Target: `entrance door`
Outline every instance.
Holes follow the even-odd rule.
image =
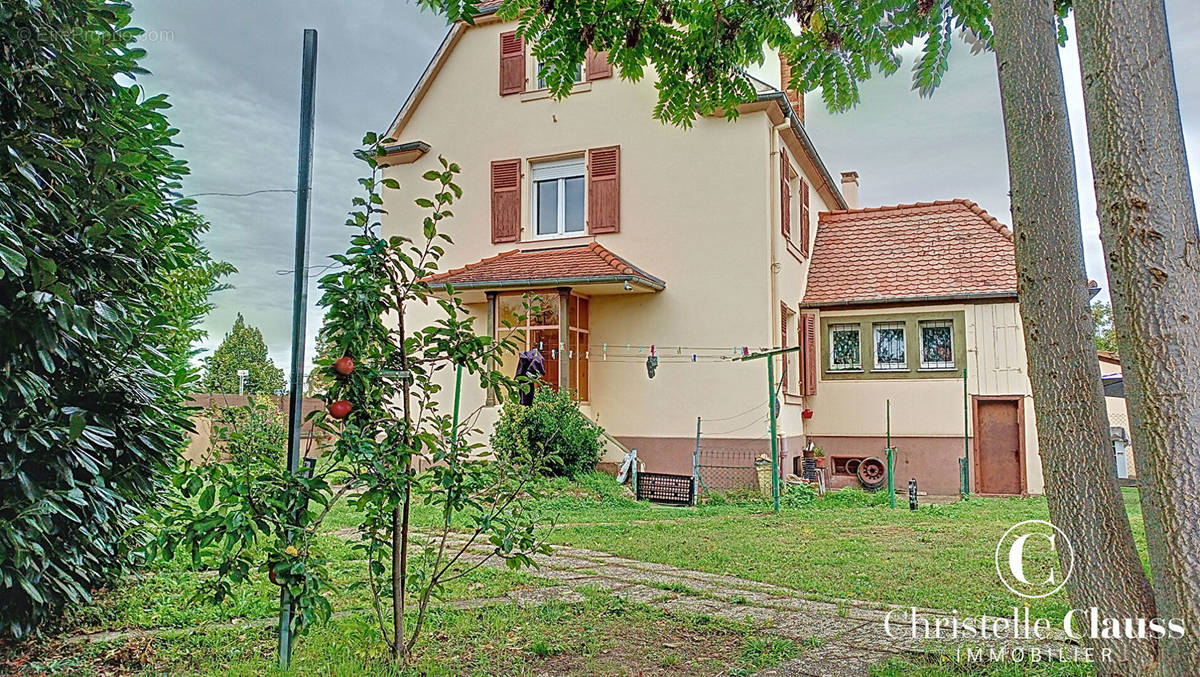
[[[1017,398],[977,398],[975,402],[976,462],[976,492],[983,494],[1023,494],[1023,482],[1021,400]]]

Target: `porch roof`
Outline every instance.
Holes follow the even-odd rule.
[[[616,293],[621,291],[652,292],[662,291],[666,285],[664,281],[646,272],[596,242],[561,247],[530,249],[515,249],[429,277],[426,281],[435,289],[444,289],[447,282],[455,289],[482,291],[543,288],[563,286],[576,287],[588,287],[595,293]]]

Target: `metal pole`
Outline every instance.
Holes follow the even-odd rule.
[[[291,375],[289,401],[287,466],[289,473],[294,474],[300,469],[300,430],[303,414],[303,385],[308,276],[308,258],[315,101],[317,42],[317,30],[305,29],[303,36],[303,48],[299,129],[295,246],[291,357]],[[279,646],[279,667],[286,670],[290,664],[291,644],[291,623],[294,613],[294,606],[287,586],[282,586],[280,596]]]
[[[773,360],[773,356],[767,356],[767,366],[769,397],[769,408],[770,432],[772,459],[772,486],[774,506],[774,510],[777,514],[780,508],[779,483],[779,471],[778,450],[775,391]]]
[[[890,426],[890,398],[886,402],[886,432],[887,446],[886,450],[887,458],[887,480],[889,504],[890,508],[895,508],[894,458],[894,450],[891,443]]]
[[[453,423],[451,443],[451,453],[456,454],[457,441],[459,422],[460,399],[463,365],[458,363],[456,369],[456,375],[453,410]]]
[[[970,495],[970,486],[969,479],[970,475],[969,454],[969,397],[968,392],[967,369],[963,369],[963,393],[964,431],[963,435],[964,445],[964,452],[962,472],[962,495],[965,497]]]
[[[701,417],[697,417],[696,434],[696,442],[693,457],[693,465],[692,482],[693,488],[692,493],[694,506],[698,501],[699,481],[699,459],[701,431]]]

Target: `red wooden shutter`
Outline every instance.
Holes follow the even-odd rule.
[[[620,201],[620,146],[603,147],[588,150],[588,231],[593,234],[614,233],[619,231]]]
[[[525,90],[526,62],[523,40],[514,31],[500,34],[499,86],[500,96],[521,93]]]
[[[603,51],[596,51],[589,47],[585,61],[586,80],[590,81],[607,78],[613,76],[613,69],[607,58],[607,52]]]
[[[780,152],[780,188],[781,210],[780,214],[781,222],[781,231],[785,238],[791,239],[791,200],[790,178],[791,171],[787,151],[781,147]]]
[[[815,395],[819,362],[816,337],[817,327],[816,315],[811,313],[802,313],[800,323],[803,329],[803,343],[804,349],[802,353],[802,395]]]
[[[799,234],[800,238],[800,250],[802,255],[806,257],[809,255],[810,225],[809,187],[806,181],[801,179],[800,185],[801,217],[800,230]]]
[[[491,179],[492,195],[491,234],[493,243],[514,242],[519,240],[520,235],[521,159],[495,161],[491,162]]]

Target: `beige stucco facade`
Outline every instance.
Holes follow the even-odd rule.
[[[509,250],[559,247],[593,240],[667,283],[657,294],[574,288],[590,298],[589,396],[583,409],[613,436],[636,442],[649,470],[675,468],[675,460],[658,464],[655,446],[673,450],[682,442],[694,444],[697,417],[720,419],[763,405],[736,424],[766,417],[767,384],[763,362],[712,361],[713,356],[731,357],[743,346],[755,350],[778,345],[780,302],[796,307],[803,293],[804,265],[779,229],[779,147],[788,143],[794,173],[810,182],[810,234],[818,212],[827,208],[828,181],[812,175],[811,166],[779,107],[770,102],[749,106],[735,123],[716,117],[699,119],[692,130],[682,130],[651,119],[656,93],[650,80],[632,84],[617,78],[581,83],[570,97],[556,101],[539,92],[500,97],[496,91],[499,34],[512,26],[483,20],[478,27],[461,31],[414,108],[403,114],[397,141],[428,142],[431,150],[415,163],[389,166],[384,175],[398,179],[404,188],[386,195],[385,232],[414,234],[423,214],[411,201],[425,189],[420,174],[436,166],[439,154],[463,167],[458,182],[465,192],[446,231],[455,239],[440,267],[447,271]],[[615,145],[621,146],[620,233],[540,240],[531,236],[530,166],[536,161],[581,156],[587,149]],[[493,160],[523,159],[522,234],[520,243],[492,244],[490,237],[489,165]],[[474,386],[464,393],[464,411],[483,407],[477,423],[488,431],[499,408],[485,406],[485,391]],[[799,399],[783,407],[779,422],[780,436],[797,438],[803,434]],[[644,362],[615,356],[630,353],[645,358],[651,345],[666,346],[655,379],[648,378]],[[725,437],[767,444],[765,421]],[[464,297],[476,315],[478,331],[485,331],[486,306],[481,292]],[[610,360],[596,347],[607,343]]]
[[[1038,453],[1035,418],[1017,302],[1013,301],[996,303],[958,303],[930,305],[894,305],[843,310],[824,310],[819,313],[822,326],[862,318],[902,319],[910,316],[925,319],[943,318],[963,321],[962,344],[954,346],[958,357],[956,367],[922,374],[912,370],[901,374],[871,373],[868,364],[863,378],[838,378],[829,374],[824,343],[828,338],[828,331],[817,333],[822,345],[819,354],[825,355],[816,394],[809,399],[813,414],[805,430],[810,439],[825,447],[831,439],[836,449],[826,449],[827,454],[883,456],[889,425],[893,446],[897,448],[897,483],[915,477],[921,490],[940,495],[959,491],[957,459],[973,446],[975,435],[974,402],[977,397],[1012,396],[1021,400],[1025,493],[1041,494],[1043,487],[1040,457]],[[976,485],[974,463],[968,465],[973,489]]]
[[[690,473],[699,418],[704,442],[767,451],[767,381],[764,361],[733,361],[743,348],[753,351],[781,346],[784,306],[788,312],[787,345],[798,345],[801,313],[816,313],[818,322],[877,314],[952,315],[957,319],[959,368],[938,373],[832,378],[819,369],[815,395],[801,396],[799,359],[792,358],[777,421],[783,473],[800,469],[794,462],[809,441],[831,452],[882,455],[887,432],[886,403],[891,402],[891,435],[898,450],[897,485],[914,476],[927,493],[958,493],[958,458],[973,445],[975,399],[1007,396],[1020,403],[1023,493],[1039,494],[1043,486],[1020,321],[1015,299],[841,309],[801,309],[820,212],[847,206],[793,113],[769,97],[744,107],[736,122],[714,117],[698,119],[689,131],[665,125],[650,117],[657,97],[650,77],[637,84],[616,77],[580,83],[570,97],[557,101],[538,91],[502,96],[496,91],[500,34],[513,28],[487,17],[472,28],[456,26],[391,129],[398,144],[425,143],[429,151],[398,155],[383,172],[404,186],[385,195],[384,233],[417,234],[423,213],[411,201],[427,191],[421,175],[443,156],[463,167],[457,180],[464,193],[446,230],[454,240],[439,268],[451,270],[515,249],[530,251],[595,242],[665,283],[662,291],[582,284],[571,289],[590,298],[589,345],[580,349],[588,363],[589,391],[581,409],[624,444],[638,449],[648,471]],[[589,149],[620,146],[620,230],[615,233],[544,239],[533,237],[531,171],[534,163],[583,156]],[[521,241],[492,243],[491,162],[521,159]],[[781,148],[791,160],[793,233],[803,232],[797,193],[801,179],[809,186],[808,247],[781,231]],[[486,436],[499,412],[472,383],[463,394],[463,406]],[[489,331],[484,290],[463,291],[481,334]],[[769,85],[778,86],[778,60],[756,73]],[[653,345],[661,361],[654,378],[649,378],[644,361]],[[436,309],[416,308],[410,315],[419,324]],[[530,59],[526,71],[532,83],[535,66]]]

